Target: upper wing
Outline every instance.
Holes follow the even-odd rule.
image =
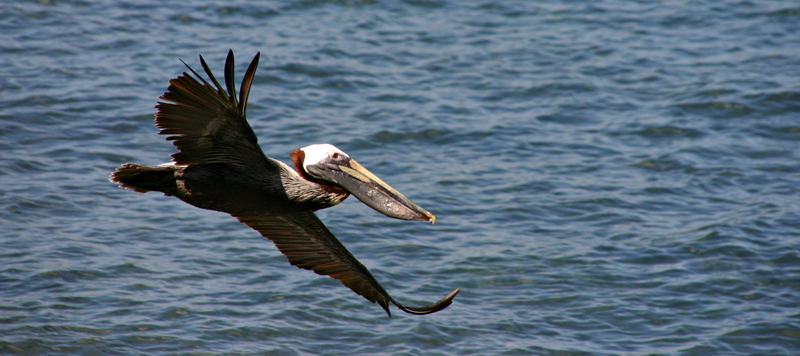
[[[179,152],[172,155],[174,162],[181,165],[221,162],[237,165],[268,165],[269,163],[258,144],[256,136],[246,120],[245,114],[247,101],[260,55],[256,55],[246,72],[241,87],[239,100],[237,102],[234,79],[234,63],[233,54],[230,50],[225,65],[225,82],[228,92],[224,91],[201,56],[200,61],[213,86],[194,71],[191,67],[187,66],[197,79],[185,72],[180,76],[171,80],[167,91],[159,99],[172,103],[159,102],[156,106],[157,110],[155,122],[160,134],[171,135],[166,139],[173,141]]]
[[[439,301],[421,308],[412,308],[404,306],[392,298],[374,278],[364,265],[351,254],[325,226],[312,211],[283,215],[236,216],[241,222],[258,231],[265,237],[273,241],[277,247],[288,259],[291,264],[300,268],[312,270],[321,275],[327,275],[340,281],[346,286],[369,301],[379,303],[391,317],[389,302],[393,303],[403,311],[414,314],[430,314],[448,307],[459,290],[455,290]]]

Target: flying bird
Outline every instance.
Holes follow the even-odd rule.
[[[186,73],[169,81],[170,85],[156,106],[155,123],[160,133],[178,149],[170,162],[154,166],[126,162],[111,175],[110,180],[122,187],[141,193],[152,191],[175,197],[196,207],[228,213],[273,242],[294,266],[332,277],[373,303],[378,303],[390,316],[389,303],[410,314],[429,314],[442,310],[451,304],[459,289],[455,290],[437,302],[420,308],[407,307],[390,296],[361,262],[354,257],[318,218],[314,211],[338,205],[351,194],[372,208],[392,218],[435,222],[435,216],[407,198],[369,171],[343,151],[329,144],[314,144],[292,151],[290,157],[295,169],[280,161],[266,156],[258,144],[256,135],[246,120],[246,106],[260,55],[255,56],[245,73],[237,98],[234,80],[234,52],[229,51],[224,70],[226,92],[214,76],[201,55],[200,61],[210,83],[184,62],[194,76]]]

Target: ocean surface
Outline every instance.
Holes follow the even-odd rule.
[[[137,1],[40,0],[4,2],[0,7],[0,355],[800,355],[800,3],[793,1],[424,1]],[[413,306],[434,302],[457,287],[462,290],[448,310],[417,317],[394,309],[392,317],[332,279],[293,267],[272,243],[226,214],[199,209],[158,193],[136,194],[108,182],[108,175],[123,163],[163,164],[175,150],[153,126],[154,106],[172,78],[187,70],[179,59],[199,70],[200,53],[220,78],[228,49],[235,52],[237,82],[257,51],[262,54],[246,114],[266,155],[289,162],[289,152],[312,143],[332,143],[439,218],[435,225],[389,219],[352,198],[317,214],[396,299]]]

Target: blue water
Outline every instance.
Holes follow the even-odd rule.
[[[0,354],[175,355],[800,355],[800,4],[790,1],[435,1],[40,1],[10,1],[0,6]],[[179,58],[199,69],[199,53],[219,76],[229,47],[237,54],[237,77],[259,50],[262,57],[250,98],[249,120],[266,154],[287,161],[290,151],[314,143],[334,143],[404,194],[439,217],[435,225],[389,219],[353,199],[318,214],[397,300],[419,306],[462,288],[452,307],[433,315],[411,316],[394,309],[392,317],[332,279],[292,267],[270,242],[227,215],[198,209],[157,193],[136,194],[109,183],[106,177],[123,162],[162,164],[174,150],[153,127],[153,105],[172,79],[185,70]]]

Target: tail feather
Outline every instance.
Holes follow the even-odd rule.
[[[175,165],[168,165],[150,166],[133,163],[126,163],[111,174],[110,179],[112,182],[119,183],[120,187],[133,190],[139,193],[145,193],[151,191],[163,192],[167,195],[174,195],[175,185],[175,172],[177,168]]]

